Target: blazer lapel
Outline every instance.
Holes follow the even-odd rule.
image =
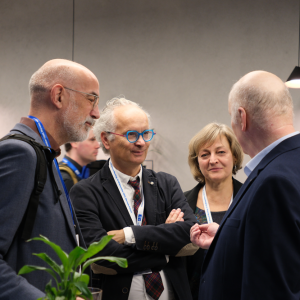
[[[148,170],[144,169],[143,170],[143,174],[142,179],[143,183],[144,203],[144,214],[146,217],[147,224],[154,225],[155,225],[156,219],[157,197],[158,191],[157,180]]]
[[[110,196],[112,200],[116,205],[125,222],[127,226],[134,225],[126,206],[120,193],[116,183],[110,171],[108,162],[107,162],[100,172],[101,176],[101,180],[103,188],[105,189]]]

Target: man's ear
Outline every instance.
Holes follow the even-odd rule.
[[[78,142],[72,142],[69,144],[73,147],[71,148],[77,148],[78,144]]]
[[[111,149],[110,148],[110,142],[107,138],[107,133],[105,132],[101,132],[100,138],[101,138],[102,143],[107,150]]]
[[[240,118],[239,122],[240,122],[241,129],[242,131],[246,131],[248,129],[247,126],[247,114],[244,108],[239,106],[238,111]]]
[[[50,92],[51,97],[51,101],[54,106],[59,109],[62,108],[63,105],[63,101],[62,101],[64,97],[63,92],[63,86],[59,84],[55,84],[52,88]]]

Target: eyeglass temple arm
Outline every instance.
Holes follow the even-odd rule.
[[[126,135],[123,135],[111,132],[107,131],[106,132],[106,133],[111,134],[113,134],[121,136],[126,137]]]

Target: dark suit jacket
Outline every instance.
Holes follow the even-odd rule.
[[[185,253],[183,247],[194,249],[189,250],[190,254],[195,252],[195,247],[190,242],[189,232],[191,227],[196,221],[195,217],[186,200],[175,177],[162,172],[156,173],[150,170],[143,169],[143,187],[145,202],[145,214],[148,225],[142,226],[134,226],[110,170],[107,162],[104,167],[93,176],[76,184],[71,190],[71,197],[74,204],[80,225],[87,245],[99,240],[109,231],[122,229],[127,226],[131,226],[135,235],[136,243],[134,247],[119,244],[113,240],[98,254],[128,258],[128,269],[119,268],[116,264],[105,261],[100,262],[98,270],[105,274],[115,274],[104,276],[102,287],[104,291],[103,295],[104,299],[128,299],[133,273],[147,269],[158,270],[163,270],[171,283],[178,299],[187,300],[191,299],[185,270],[182,258],[177,256]],[[185,222],[177,222],[173,224],[165,224],[166,219],[173,208],[181,208],[184,213]],[[170,255],[170,262],[166,262],[165,254]]]
[[[192,256],[186,257],[186,266],[188,278],[190,283],[190,287],[192,291],[192,295],[193,299],[198,299],[200,281],[200,277],[203,261],[207,251],[203,249],[199,248],[196,253]],[[184,193],[191,208],[195,212],[198,196],[200,190],[204,185],[204,183],[198,183],[193,189]],[[243,184],[233,178],[233,196],[234,198]]]
[[[300,282],[299,278],[300,262],[300,164],[299,160],[300,154],[300,135],[296,135],[283,141],[267,154],[253,171],[235,197],[235,201],[228,210],[220,226],[204,260],[199,295],[200,300],[216,300],[223,299],[227,300],[262,299],[300,299]]]
[[[35,241],[27,242],[21,238],[21,230],[18,230],[24,216],[34,184],[34,177],[37,159],[36,154],[33,148],[25,142],[16,140],[7,140],[0,143],[0,299],[15,299],[34,300],[44,295],[43,290],[52,277],[48,273],[36,271],[22,276],[17,276],[16,273],[26,264],[32,265],[47,266],[42,260],[31,254],[36,253],[45,252],[56,261],[61,264],[55,252],[47,245],[39,241]],[[47,175],[47,180],[44,189],[39,198],[39,204],[33,230],[31,237],[37,237],[41,234],[60,245],[63,250],[68,253],[76,246],[76,239],[75,232],[69,207],[64,192],[57,202],[50,178],[49,169]],[[14,129],[19,130],[30,136],[42,145],[43,143],[41,137],[31,129],[23,124],[17,124],[11,133],[21,134]],[[60,190],[64,191],[59,176],[53,164],[54,176]],[[75,223],[79,229],[76,216],[74,216]],[[84,246],[84,242],[81,237],[81,245]]]

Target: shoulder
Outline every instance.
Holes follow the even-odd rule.
[[[151,176],[157,178],[157,180],[175,180],[177,181],[176,177],[168,173],[162,172],[156,172],[152,170],[148,169],[143,169],[143,176],[145,175],[147,176]]]
[[[233,182],[234,194],[236,194],[242,186],[243,184],[239,181],[234,178],[233,177]]]
[[[195,187],[190,190],[184,192],[184,194],[188,199],[188,195],[189,196],[193,194],[196,193],[198,194],[200,189],[202,188],[204,184],[202,183],[198,183]]]
[[[29,165],[36,162],[36,154],[34,148],[26,142],[14,139],[8,139],[10,140],[5,140],[0,142],[0,159],[3,160],[9,159],[13,159],[17,162],[22,161],[24,164]]]

